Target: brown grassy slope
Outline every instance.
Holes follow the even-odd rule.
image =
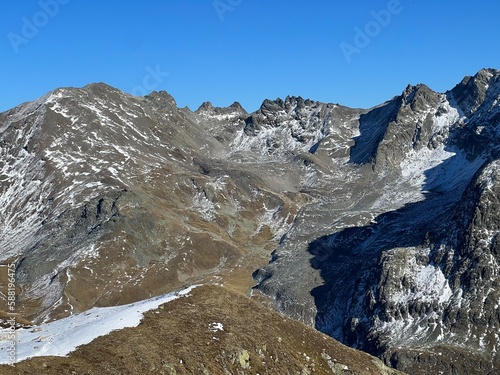
[[[15,368],[0,366],[1,374],[188,374],[339,374],[402,374],[384,366],[378,359],[345,346],[311,328],[282,316],[266,308],[242,294],[217,286],[211,285],[200,287],[191,292],[191,296],[181,298],[161,306],[158,310],[149,312],[138,327],[124,329],[96,339],[88,345],[82,346],[68,357],[39,357],[19,363]],[[223,330],[215,330],[212,323],[223,323]]]

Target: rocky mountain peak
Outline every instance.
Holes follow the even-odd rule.
[[[483,69],[475,75],[466,77],[450,91],[462,111],[467,116],[471,116],[482,104],[486,100],[488,92],[491,86],[497,86],[500,78],[500,71],[493,69]]]
[[[211,102],[210,101],[206,101],[201,104],[197,110],[198,112],[203,111],[207,111],[213,109],[213,106]]]
[[[265,99],[257,112],[268,113],[277,112],[284,109],[284,101],[280,98],[274,99],[276,100]]]
[[[247,113],[240,103],[235,101],[230,106],[226,107],[214,107],[211,102],[207,101],[202,103],[199,108],[194,112],[200,114],[204,113],[207,114],[211,113],[216,115],[236,113],[243,115],[246,115]]]
[[[437,98],[437,93],[424,84],[419,84],[415,86],[409,84],[405,90],[404,90],[401,96],[402,101],[403,105],[410,106],[413,111],[424,111],[428,106],[432,106],[436,104]]]
[[[147,94],[144,98],[153,102],[158,106],[161,107],[176,108],[177,104],[175,100],[170,94],[163,90],[158,92],[154,91],[148,95]]]
[[[245,112],[246,114],[246,111],[238,101],[236,101],[234,102],[228,107],[234,109],[238,111]]]
[[[244,135],[233,142],[234,148],[258,151],[265,155],[272,154],[276,156],[284,154],[307,152],[314,153],[322,140],[329,134],[335,110],[335,105],[317,102],[300,97],[288,96],[284,99],[278,98],[274,100],[265,100],[259,109],[245,120]]]
[[[260,112],[265,113],[275,112],[283,110],[288,111],[300,110],[306,107],[311,107],[320,103],[316,102],[309,99],[305,99],[299,96],[287,96],[284,100],[280,98],[273,100],[266,99],[262,104],[259,110]]]
[[[455,143],[467,151],[470,155],[485,154],[496,151],[499,147],[498,143],[500,139],[500,109],[498,105],[500,101],[500,71],[492,69],[483,69],[475,75],[466,77],[460,83],[447,93],[451,101],[457,108],[463,116],[463,120],[457,124],[460,130],[453,133],[453,138]]]
[[[108,92],[120,92],[119,90],[103,82],[97,82],[86,85],[81,89],[97,94]]]

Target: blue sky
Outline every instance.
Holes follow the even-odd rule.
[[[116,1],[51,0],[29,1],[8,0],[3,2],[0,26],[0,88],[0,111],[36,98],[53,89],[65,86],[80,87],[92,82],[105,82],[127,92],[141,94],[153,90],[165,90],[174,96],[180,108],[187,105],[194,110],[205,100],[219,106],[227,106],[237,100],[249,111],[257,110],[263,100],[293,95],[355,107],[371,107],[401,93],[408,84],[425,83],[438,92],[450,89],[466,75],[474,74],[483,67],[500,68],[499,27],[500,2],[493,0],[475,2],[468,0],[441,1],[421,0],[298,1],[248,0],[179,0]]]

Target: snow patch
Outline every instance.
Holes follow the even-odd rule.
[[[80,346],[89,343],[98,337],[106,335],[115,330],[119,330],[128,327],[134,327],[138,326],[145,312],[156,309],[161,305],[186,295],[199,285],[195,285],[181,291],[122,306],[99,308],[93,308],[85,312],[29,329],[20,329],[16,331],[16,356],[17,362],[33,357],[48,356],[66,356]],[[0,364],[9,363],[7,352],[9,331],[2,330],[0,354]]]
[[[488,190],[492,190],[495,184],[499,177],[500,165],[500,160],[496,160],[492,162],[483,170],[480,177],[480,181],[483,185],[484,183],[484,188]]]
[[[224,331],[224,327],[223,323],[218,322],[214,322],[209,324],[209,329],[211,332]]]
[[[402,177],[415,186],[422,186],[426,179],[425,172],[440,165],[440,164],[456,155],[454,152],[446,151],[444,145],[439,145],[437,148],[432,150],[426,147],[421,148],[417,151],[413,149],[408,152],[405,158],[400,165]]]
[[[451,300],[453,293],[449,284],[441,269],[432,265],[422,266],[417,265],[412,260],[402,272],[405,276],[411,280],[412,287],[409,289],[403,289],[394,293],[391,297],[392,302],[400,304],[405,304],[412,301],[419,301],[425,303],[430,303],[437,302],[440,304],[445,304]]]
[[[198,191],[194,196],[192,201],[192,205],[191,209],[198,212],[206,221],[211,221],[215,218],[214,213],[216,210],[214,204],[206,195],[205,191]]]
[[[446,101],[441,105],[440,109],[443,113],[434,117],[434,123],[433,121],[432,132],[437,133],[443,130],[447,130],[454,124],[459,120],[460,116],[458,109],[454,107],[447,101]]]

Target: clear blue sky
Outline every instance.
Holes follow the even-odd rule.
[[[496,0],[471,1],[467,0],[370,0],[348,1],[200,0],[92,1],[70,0],[3,1],[0,28],[1,89],[0,110],[5,110],[23,102],[32,100],[55,88],[65,86],[80,87],[92,82],[105,82],[124,91],[139,93],[153,89],[167,91],[175,97],[179,106],[195,109],[205,100],[219,106],[227,106],[237,100],[249,111],[257,110],[264,99],[298,95],[320,101],[339,103],[353,107],[371,107],[401,93],[407,84],[425,83],[438,92],[450,89],[466,75],[474,74],[483,67],[500,68],[500,2]],[[372,34],[356,40],[357,29]],[[348,60],[341,47],[351,52]],[[373,12],[382,16],[376,21]]]

